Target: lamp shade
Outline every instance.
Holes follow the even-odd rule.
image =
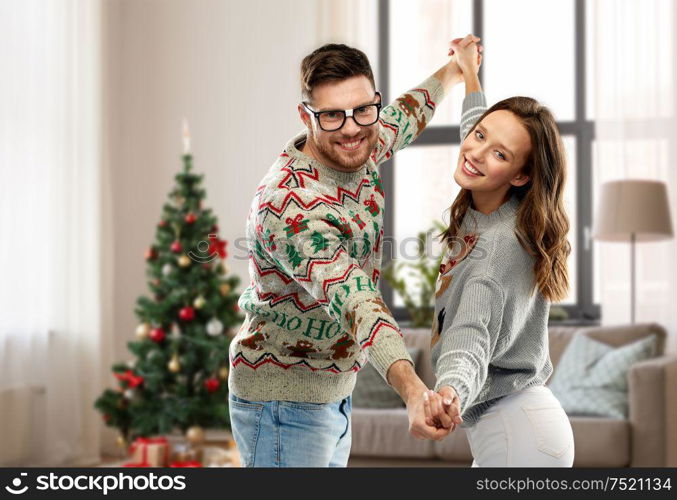
[[[654,241],[672,238],[673,233],[666,186],[663,182],[647,180],[628,179],[608,182],[603,184],[593,228],[593,238],[603,241],[629,241],[634,233],[636,241]]]

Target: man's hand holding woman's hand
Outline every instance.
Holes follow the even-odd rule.
[[[449,432],[453,432],[457,426],[463,422],[461,415],[460,400],[454,389],[449,386],[443,386],[437,394],[431,390],[424,393],[423,395],[425,418],[426,425],[433,427],[440,428],[449,429]]]
[[[477,74],[482,61],[482,55],[483,47],[478,43],[481,39],[469,33],[465,38],[457,38],[451,41],[448,55],[453,56],[452,60],[455,60],[463,74]]]

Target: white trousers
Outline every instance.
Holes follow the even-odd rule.
[[[471,467],[572,467],[574,456],[574,443],[573,434],[569,419],[556,398],[546,386],[535,386],[517,392],[505,397],[486,411],[474,425],[466,430],[474,461]]]

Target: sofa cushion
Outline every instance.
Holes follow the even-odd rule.
[[[352,439],[351,456],[384,456],[392,458],[435,458],[435,451],[433,445],[434,441],[417,439],[409,434],[407,410],[403,408],[379,409],[353,408],[352,413]]]
[[[635,342],[616,348],[579,333],[570,343],[563,355],[549,387],[560,402],[567,413],[571,415],[592,415],[623,419],[628,417],[628,393],[627,378],[630,367],[635,363],[656,356],[656,338],[653,334]]]
[[[370,362],[359,371],[354,389],[352,395],[352,406],[356,408],[393,408],[404,407],[404,402],[394,389],[388,384],[373,366]],[[420,364],[421,348],[407,347],[408,352],[411,357],[415,367]]]
[[[623,420],[594,417],[571,416],[570,420],[574,436],[574,467],[627,467],[630,463],[630,447],[631,427],[628,420]]]

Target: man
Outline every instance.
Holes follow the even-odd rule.
[[[327,44],[304,58],[301,65],[302,102],[297,109],[306,129],[290,140],[261,182],[254,197],[245,227],[250,251],[250,284],[241,297],[238,306],[247,313],[245,322],[231,344],[229,388],[232,430],[245,467],[346,466],[351,445],[351,397],[357,371],[369,360],[407,404],[411,432],[415,437],[440,440],[462,421],[457,400],[432,409],[439,425],[427,425],[422,396],[428,389],[417,376],[398,327],[376,288],[380,274],[384,197],[377,166],[417,138],[432,117],[436,105],[463,76],[457,64],[451,60],[430,77],[383,109],[368,59],[361,51],[343,45]],[[469,35],[463,43],[480,40]]]

